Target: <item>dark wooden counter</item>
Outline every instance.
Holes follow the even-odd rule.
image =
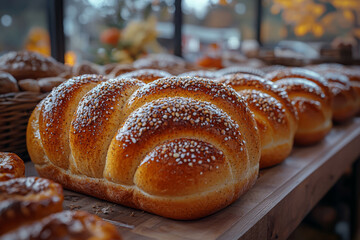
[[[65,191],[64,209],[81,209],[98,215],[103,218],[108,220],[117,226],[125,239],[250,239],[286,239],[306,215],[333,185],[346,170],[351,167],[360,154],[360,117],[342,125],[334,127],[329,135],[321,143],[311,147],[295,148],[289,158],[281,164],[275,167],[261,171],[258,181],[252,189],[230,206],[208,217],[193,221],[176,221],[164,218],[138,210],[125,207],[69,191]],[[31,163],[27,163],[26,175],[37,175]]]

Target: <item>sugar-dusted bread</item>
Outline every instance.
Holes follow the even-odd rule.
[[[62,210],[62,204],[63,200],[62,189],[60,185],[49,180],[35,177],[29,177],[15,178],[5,181],[0,181],[0,227],[0,235],[13,230],[20,226],[42,218],[52,213],[58,212]]]
[[[186,64],[185,60],[179,57],[169,54],[150,54],[145,57],[137,60],[133,63],[133,67],[137,69],[158,69],[166,71],[172,74],[176,75],[183,72],[186,68]]]
[[[180,77],[198,77],[202,78],[215,79],[217,76],[215,71],[201,70],[197,70],[193,71],[187,72],[177,75]]]
[[[61,185],[50,180],[36,177],[24,177],[25,166],[22,160],[16,154],[4,152],[0,152],[0,240],[39,239],[85,239],[116,240],[121,238],[115,227],[111,224],[104,221],[98,217],[87,213],[79,211],[75,212],[69,211],[62,212],[63,192]]]
[[[327,81],[319,74],[310,70],[302,68],[288,68],[284,69],[279,69],[267,74],[266,78],[275,82],[276,85],[283,88],[287,91],[289,97],[297,110],[299,118],[299,122],[298,129],[295,135],[295,143],[302,145],[308,145],[316,143],[322,140],[332,128],[332,99],[329,87]]]
[[[170,77],[173,76],[169,73],[168,72],[156,69],[139,69],[141,70],[137,70],[119,75],[118,78],[133,78],[141,81],[145,83],[148,83],[156,80],[162,78],[166,77]]]
[[[122,239],[117,230],[113,225],[103,220],[99,217],[83,211],[64,211],[49,215],[43,218],[20,227],[1,236],[0,235],[0,240],[36,239],[41,240],[67,239],[80,240],[120,240]]]
[[[291,152],[293,145],[295,133],[297,129],[298,121],[297,111],[293,106],[285,90],[278,87],[272,82],[257,76],[248,74],[228,74],[223,77],[218,79],[218,81],[229,85],[237,91],[246,101],[250,109],[254,114],[260,134],[261,144],[261,151],[260,168],[269,167],[277,164],[283,161]]]
[[[4,181],[9,179],[21,177],[24,177],[25,173],[25,166],[23,161],[19,156],[14,153],[4,152],[0,152],[0,181]]]
[[[253,185],[258,175],[260,152],[260,143],[258,131],[252,114],[235,90],[220,83],[198,78],[162,78],[146,85],[139,80],[118,78],[105,81],[99,76],[83,76],[85,83],[75,80],[70,80],[59,86],[43,101],[35,109],[30,119],[27,131],[27,145],[32,160],[40,175],[55,180],[67,188],[128,206],[145,210],[163,216],[176,219],[194,219],[208,215],[230,204]]]
[[[58,62],[50,57],[45,57],[35,52],[23,51],[17,52],[10,52],[0,57],[0,71],[4,71],[10,73],[14,78],[18,80],[25,79],[33,79],[58,76],[60,74],[69,70],[68,67]]]

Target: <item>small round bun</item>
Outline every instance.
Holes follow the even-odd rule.
[[[22,91],[27,91],[40,93],[41,91],[38,81],[33,79],[21,79],[23,80],[19,80],[18,83],[19,86]]]
[[[65,80],[64,78],[60,77],[50,77],[48,78],[43,78],[38,80],[38,84],[40,88],[41,92],[51,92],[52,89],[58,86],[64,82]]]
[[[19,90],[19,88],[16,79],[10,74],[6,72],[0,72],[0,94],[14,92],[18,92]]]

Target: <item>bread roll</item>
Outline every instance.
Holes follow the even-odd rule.
[[[122,74],[134,71],[136,70],[132,65],[126,64],[120,64],[116,67],[115,67],[109,75],[111,77],[116,77]]]
[[[122,239],[115,227],[96,216],[83,211],[64,211],[50,215],[42,219],[23,226],[0,237],[0,240],[38,239],[47,240],[60,239],[103,240],[120,240]]]
[[[151,82],[160,78],[169,77],[173,76],[169,73],[161,70],[153,69],[141,69],[139,70],[138,70],[122,74],[117,77],[120,78],[132,78],[137,79],[145,83],[147,83]]]
[[[22,79],[24,80],[19,80],[18,83],[19,86],[22,91],[27,91],[40,93],[41,90],[40,89],[39,82],[37,80],[31,79]]]
[[[356,91],[353,86],[352,87],[349,78],[345,75],[340,73],[328,71],[318,71],[328,81],[332,96],[333,100],[332,104],[333,116],[333,120],[337,122],[342,122],[350,119],[355,116],[360,109],[360,96],[357,95]]]
[[[265,75],[266,74],[262,71],[258,69],[245,66],[231,66],[233,67],[228,67],[217,71],[216,73],[217,77],[221,78],[222,77],[226,75],[231,74],[242,73],[249,74],[261,77],[264,77]]]
[[[38,80],[38,84],[40,88],[41,92],[49,92],[54,88],[58,86],[65,81],[65,79],[60,77],[53,77],[49,78],[43,78]]]
[[[2,226],[0,229],[0,235],[13,230],[20,226],[42,218],[52,213],[58,212],[62,210],[62,204],[63,200],[62,189],[60,185],[49,180],[35,177],[29,177],[27,178],[16,178],[0,182],[0,225]]]
[[[25,173],[25,166],[21,158],[16,155],[17,154],[5,152],[0,152],[0,181],[3,181],[14,178],[23,177]]]
[[[357,112],[359,115],[360,111],[360,70],[358,69],[344,69],[340,72],[344,74],[349,78],[351,87],[355,90],[357,99],[359,105],[358,106]]]
[[[229,74],[217,80],[228,85],[229,85],[237,91],[246,101],[250,109],[254,114],[259,130],[261,142],[261,151],[260,168],[270,167],[283,161],[291,152],[294,140],[294,136],[297,129],[298,122],[298,118],[296,110],[292,105],[287,93],[282,89],[278,87],[273,83],[258,76],[247,74]]]
[[[18,92],[19,90],[16,79],[10,74],[5,72],[0,72],[0,94],[14,92]]]
[[[236,92],[230,87],[204,79],[171,77],[157,80],[146,85],[137,80],[117,78],[103,82],[102,78],[87,84],[78,85],[79,81],[70,80],[61,85],[36,107],[30,119],[27,132],[27,144],[30,156],[39,174],[57,181],[67,188],[128,206],[145,210],[163,216],[176,219],[194,219],[208,215],[230,204],[253,185],[258,175],[260,153],[259,149],[260,145],[258,131],[252,114]]]
[[[103,71],[101,72],[105,75],[108,75],[109,74],[119,65],[121,64],[117,63],[110,63],[108,64],[107,64],[103,66]]]
[[[333,105],[336,110],[334,113],[334,120],[339,122],[351,119],[355,114],[360,112],[360,73],[359,69],[355,68],[346,67],[340,64],[331,63],[331,64],[321,64],[317,65],[309,66],[310,69],[326,76],[330,79],[328,79],[330,86],[334,92],[333,94],[335,103]]]
[[[44,56],[34,52],[24,51],[20,51],[18,52],[10,52],[0,57],[0,71],[4,71],[9,73],[13,76],[18,80],[25,79],[33,79],[56,76],[65,71],[69,68],[50,57],[44,57]]]
[[[175,75],[180,74],[178,73],[183,72],[186,67],[186,62],[181,58],[173,55],[167,54],[151,54],[147,56],[139,59],[134,62],[133,65],[136,69],[158,69],[163,70]]]
[[[306,69],[298,68],[289,68],[277,70],[266,75],[266,78],[275,82],[275,84],[285,89],[297,110],[299,118],[299,122],[298,129],[295,135],[295,144],[308,145],[316,143],[322,140],[332,128],[332,101],[330,91],[327,82],[322,76],[315,72]]]
[[[182,77],[197,77],[211,79],[215,79],[217,77],[216,72],[203,70],[199,70],[195,71],[192,71],[183,73],[177,76]]]
[[[62,210],[63,196],[62,187],[58,184],[46,179],[31,177],[24,178],[25,167],[23,162],[16,154],[0,152],[0,240],[37,239],[117,239],[121,239],[115,227],[95,216],[82,211],[74,212],[69,211],[63,212],[59,212]]]
[[[78,76],[86,74],[99,74],[99,72],[98,67],[94,64],[90,62],[85,61],[80,64],[74,66],[72,72],[73,76]]]

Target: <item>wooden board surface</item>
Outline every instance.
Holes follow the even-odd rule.
[[[339,126],[335,126],[327,137],[319,144],[310,147],[294,148],[290,157],[283,163],[275,167],[260,171],[260,175],[254,187],[247,193],[230,206],[210,216],[195,221],[177,221],[164,218],[138,210],[129,208],[70,191],[65,190],[64,209],[81,209],[97,215],[115,224],[125,239],[250,239],[286,239],[306,215],[360,155],[360,117],[352,121]],[[37,175],[31,163],[27,163],[26,176]]]

